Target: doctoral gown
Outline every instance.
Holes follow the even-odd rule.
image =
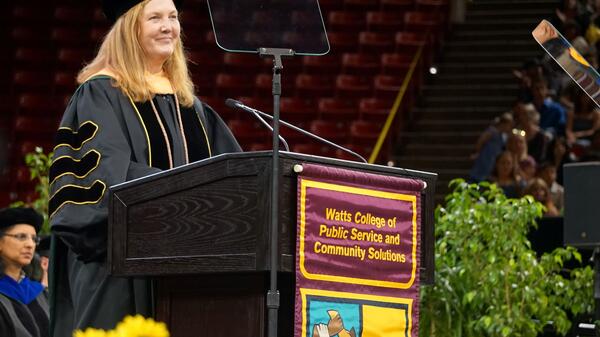
[[[39,282],[33,281],[26,277],[24,277],[18,282],[5,275],[0,277],[0,336],[5,337],[45,337],[49,336],[48,326],[49,322],[48,302],[47,293]]]
[[[137,313],[147,316],[153,315],[151,284],[146,278],[118,278],[109,276],[106,264],[108,200],[108,188],[113,185],[223,153],[241,151],[237,142],[221,118],[207,105],[195,98],[193,107],[180,107],[180,118],[174,95],[157,93],[151,102],[135,102],[114,85],[111,76],[94,76],[78,88],[68,104],[57,133],[54,158],[50,171],[50,190],[49,213],[53,237],[50,280],[51,308],[51,330],[55,337],[70,336],[73,330],[88,327],[111,329],[126,315]]]

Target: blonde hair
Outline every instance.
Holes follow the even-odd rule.
[[[136,102],[151,100],[153,96],[145,76],[145,56],[138,37],[140,29],[140,18],[145,6],[150,0],[144,0],[124,14],[117,20],[105,37],[95,58],[80,71],[77,77],[78,83],[82,83],[105,68],[116,75],[112,83]],[[163,69],[173,88],[174,92],[183,106],[192,106],[194,97],[194,86],[188,71],[186,57],[180,35],[176,42],[174,53],[164,62]]]

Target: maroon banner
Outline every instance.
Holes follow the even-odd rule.
[[[425,184],[418,180],[371,174],[341,169],[305,164],[298,178],[298,227],[297,231],[295,337],[312,337],[337,336],[341,337],[410,336],[418,336],[418,303],[420,246],[420,194]]]

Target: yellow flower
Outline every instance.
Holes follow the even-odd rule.
[[[73,333],[73,337],[107,337],[105,331],[103,330],[91,328],[87,328],[85,331],[77,330]]]
[[[169,337],[169,333],[164,323],[160,322],[156,322],[151,318],[147,319],[140,315],[128,316],[124,318],[124,320],[117,325],[116,329],[107,331],[91,328],[89,328],[84,331],[78,330],[73,333],[73,337]]]
[[[115,337],[169,337],[169,333],[164,323],[160,322],[156,322],[151,318],[147,319],[140,315],[134,316],[127,316],[122,322],[118,324],[115,330]]]

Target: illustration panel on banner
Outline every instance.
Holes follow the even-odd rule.
[[[394,298],[322,291],[311,289],[302,289],[302,299],[305,315],[301,337],[407,337],[411,336],[411,308],[412,300],[408,299]]]
[[[308,279],[402,289],[410,288],[415,279],[418,259],[417,254],[418,237],[417,228],[417,212],[416,197],[412,195],[374,190],[314,181],[303,179],[301,183],[299,240],[299,266],[303,276]]]

